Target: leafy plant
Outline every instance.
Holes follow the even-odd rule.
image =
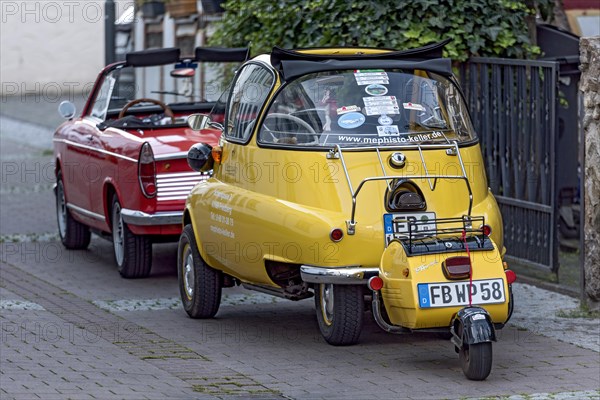
[[[246,46],[251,43],[253,55],[269,51],[275,45],[286,48],[330,46],[361,46],[403,49],[416,47],[448,38],[453,40],[445,47],[445,55],[457,61],[463,61],[472,56],[524,58],[539,54],[539,49],[531,43],[527,22],[535,18],[536,13],[548,15],[552,0],[531,0],[524,2],[517,0],[419,0],[396,2],[377,0],[364,1],[328,0],[252,0],[227,0],[223,5],[225,12],[211,39],[211,44],[225,46]]]

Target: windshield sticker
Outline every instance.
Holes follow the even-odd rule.
[[[365,92],[370,95],[375,96],[382,96],[388,93],[388,88],[380,84],[370,84],[365,88]]]
[[[438,131],[428,133],[422,133],[405,136],[405,134],[375,137],[371,136],[364,136],[336,135],[338,143],[368,144],[366,145],[404,144],[417,143],[437,139],[443,138],[443,133]]]
[[[398,107],[398,104],[395,96],[378,96],[374,97],[363,97],[364,104],[367,106],[387,106]]]
[[[391,125],[387,126],[377,126],[377,132],[379,137],[392,136],[399,136],[400,133],[397,125]]]
[[[340,127],[346,129],[351,129],[356,128],[360,126],[365,122],[366,118],[362,113],[356,112],[351,112],[342,115],[337,122]]]
[[[362,79],[357,79],[357,85],[361,86],[364,85],[377,84],[381,84],[385,85],[390,83],[388,79],[376,78],[366,78]]]
[[[362,97],[365,104],[365,111],[367,115],[399,114],[399,107],[395,96],[377,96],[373,97]]]
[[[356,81],[358,85],[384,84],[389,84],[389,78],[386,72],[379,70],[355,70],[354,74]]]
[[[398,107],[386,106],[365,106],[365,111],[368,116],[376,115],[395,114],[399,114],[399,109]]]
[[[393,119],[390,117],[384,114],[385,115],[381,115],[378,119],[378,123],[385,126],[390,125],[393,123]]]
[[[344,106],[336,109],[337,114],[340,115],[350,112],[360,112],[361,108],[355,105],[350,105],[352,106]]]
[[[408,102],[409,103],[403,103],[404,110],[405,109],[421,111],[426,111],[425,107],[420,104]]]

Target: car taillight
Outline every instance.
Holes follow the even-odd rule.
[[[378,276],[372,276],[368,281],[368,287],[373,291],[379,291],[384,285],[383,279]]]
[[[482,225],[480,228],[485,236],[490,236],[492,232],[492,230],[491,226],[486,224],[487,225]]]
[[[443,273],[447,279],[452,280],[456,280],[469,278],[471,269],[471,265],[469,257],[463,256],[459,256],[457,257],[451,257],[446,259],[442,264]]]
[[[515,272],[511,270],[507,269],[506,268],[505,272],[507,279],[507,281],[509,285],[515,282],[517,278]]]
[[[145,142],[142,146],[140,152],[138,164],[138,173],[140,186],[142,191],[145,196],[150,198],[156,196],[156,168],[155,161],[152,149],[149,143]]]
[[[333,242],[337,242],[341,241],[344,235],[343,230],[339,228],[335,228],[331,230],[330,234],[330,238]]]

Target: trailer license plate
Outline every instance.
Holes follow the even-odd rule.
[[[426,283],[418,284],[419,305],[422,308],[445,307],[469,305],[469,281],[460,281],[462,282]],[[471,303],[474,305],[484,304],[505,303],[505,297],[503,279],[490,279],[473,281],[471,290],[472,296]]]
[[[435,216],[435,212],[425,212],[423,213],[387,213],[383,215],[385,238],[385,245],[387,246],[391,240],[398,238],[406,238],[408,235],[408,222],[420,222],[420,224],[413,227],[412,234],[418,237],[423,237],[427,236],[427,231],[436,231]]]

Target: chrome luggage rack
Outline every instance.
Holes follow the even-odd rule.
[[[338,145],[331,149],[327,155],[327,159],[340,159],[352,199],[352,209],[350,219],[346,220],[347,234],[351,236],[355,234],[357,222],[355,218],[357,198],[365,183],[376,181],[385,181],[390,189],[390,181],[396,179],[427,179],[431,191],[435,190],[438,179],[456,179],[464,181],[469,194],[468,210],[466,217],[470,218],[472,209],[473,199],[472,189],[470,185],[459,149],[458,143],[454,141],[452,142],[437,144],[422,144],[395,146],[385,147],[385,151],[396,150],[418,150],[425,175],[398,175],[388,176],[385,171],[379,147],[374,146],[356,147],[345,148],[344,152],[375,150],[382,170],[383,176],[368,177],[363,179],[358,186],[356,190],[354,190],[344,158],[342,148]],[[423,154],[423,149],[428,150],[446,150],[447,156],[457,156],[461,170],[462,175],[435,175],[429,174]]]
[[[472,251],[493,250],[493,246],[492,242],[484,232],[485,220],[483,216],[465,216],[455,218],[442,218],[425,221],[408,221],[408,233],[402,237],[392,240],[398,240],[404,247],[408,256],[439,253],[462,251],[466,250],[466,246]],[[428,225],[435,221],[436,230],[420,230],[420,226]],[[478,229],[473,227],[478,225]]]

